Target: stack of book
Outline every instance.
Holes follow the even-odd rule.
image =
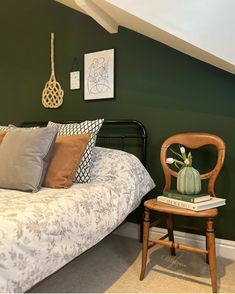
[[[196,211],[200,211],[208,209],[225,205],[225,203],[226,199],[215,197],[211,197],[210,195],[202,193],[195,195],[187,195],[181,194],[176,191],[171,191],[169,192],[163,192],[163,196],[158,196],[158,201],[162,202],[179,207]]]

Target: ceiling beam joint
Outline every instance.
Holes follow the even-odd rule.
[[[117,33],[118,31],[118,25],[113,18],[91,0],[74,0],[75,3],[90,16],[97,22],[105,29],[110,33]]]

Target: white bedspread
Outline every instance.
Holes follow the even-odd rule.
[[[70,189],[55,189],[43,188],[37,193],[33,194],[17,191],[0,189],[0,292],[24,292],[40,281],[54,272],[80,254],[94,245],[116,228],[126,217],[132,211],[140,204],[141,198],[155,186],[150,176],[137,158],[125,152],[96,147],[93,158],[91,182],[87,184],[74,184]]]

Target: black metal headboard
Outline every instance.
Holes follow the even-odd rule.
[[[132,153],[138,157],[139,157],[144,166],[146,166],[147,137],[147,133],[144,125],[140,122],[136,120],[105,120],[100,131],[98,133],[96,145],[102,147],[120,149]],[[38,126],[42,127],[47,125],[48,121],[30,121],[21,123],[20,127],[27,127]],[[66,121],[55,121],[61,123],[79,123],[83,120],[68,120]]]

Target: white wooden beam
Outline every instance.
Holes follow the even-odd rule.
[[[108,14],[93,2],[90,0],[74,0],[77,5],[89,15],[104,28],[110,33],[117,33],[118,31],[118,24],[111,18],[109,14]]]

